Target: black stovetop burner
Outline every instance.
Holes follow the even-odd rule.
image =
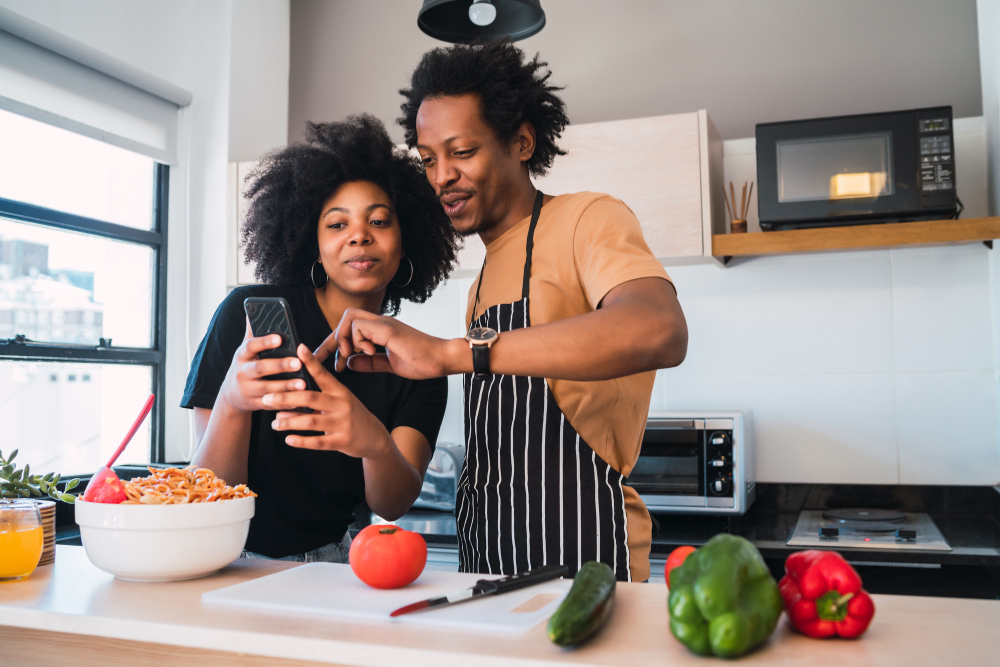
[[[823,520],[836,523],[840,531],[851,533],[891,533],[897,531],[898,525],[906,522],[906,515],[901,512],[889,510],[867,509],[833,509],[822,511]]]

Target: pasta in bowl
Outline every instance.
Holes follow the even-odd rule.
[[[152,582],[176,581],[206,576],[224,567],[239,557],[245,543],[254,512],[255,494],[244,485],[230,486],[205,468],[159,469],[150,468],[150,476],[123,482],[127,498],[123,503],[93,503],[78,499],[75,505],[75,516],[86,553],[95,566],[122,580]]]

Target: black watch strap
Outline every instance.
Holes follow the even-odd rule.
[[[490,372],[489,363],[489,346],[484,344],[472,344],[473,367],[475,375],[480,379],[484,379],[489,376]]]

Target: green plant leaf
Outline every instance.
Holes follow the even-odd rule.
[[[15,449],[9,456],[7,460],[8,464],[12,462],[16,456],[19,450]]]
[[[51,480],[53,477],[54,473],[50,472],[43,476],[42,479],[43,480],[47,482]]]
[[[60,495],[59,499],[69,504],[75,504],[76,496],[69,494],[64,493]]]
[[[75,478],[66,483],[65,490],[69,491],[75,488],[80,484],[80,480],[77,478]]]

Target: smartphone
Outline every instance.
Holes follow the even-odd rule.
[[[277,333],[282,339],[279,347],[263,351],[257,356],[263,359],[293,357],[297,357],[296,351],[300,341],[296,333],[289,306],[283,297],[249,297],[244,300],[244,308],[254,337],[261,337]],[[304,380],[307,390],[319,392],[319,388],[303,365],[298,370],[271,375],[264,378],[270,380],[286,380],[299,379]],[[311,409],[303,407],[295,410],[301,412],[312,412]]]

